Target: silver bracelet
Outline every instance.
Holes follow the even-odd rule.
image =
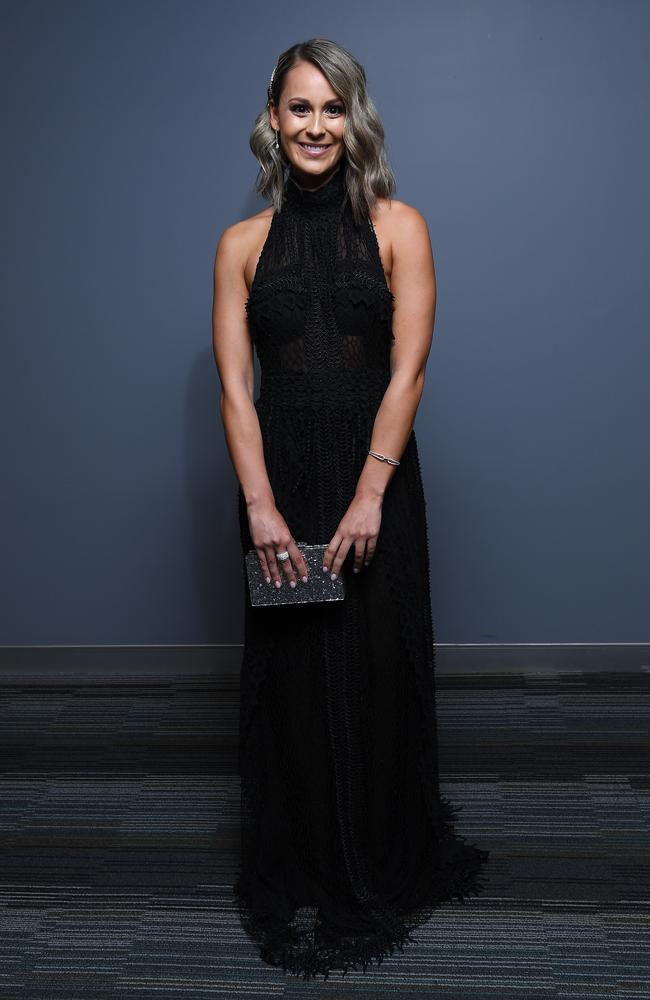
[[[376,452],[372,450],[369,450],[368,453],[369,454],[381,461],[384,461],[392,465],[397,466],[401,465],[399,461],[388,457]]]

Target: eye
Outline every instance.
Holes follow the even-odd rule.
[[[334,111],[336,117],[337,116],[344,113],[344,109],[341,105],[334,104],[327,106],[327,111]],[[307,107],[305,104],[294,104],[290,106],[291,111],[298,114],[302,114]]]

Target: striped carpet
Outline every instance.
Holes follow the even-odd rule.
[[[239,925],[231,896],[238,840],[237,677],[217,682],[202,675],[156,684],[150,678],[51,684],[12,680],[0,690],[0,839],[0,997],[57,1000],[116,998],[272,998],[435,997],[439,1000],[650,997],[650,686],[648,672],[458,674],[437,677],[442,789],[461,809],[458,832],[491,851],[485,892],[467,903],[442,906],[434,919],[415,932],[417,941],[367,971],[308,982],[263,964]]]

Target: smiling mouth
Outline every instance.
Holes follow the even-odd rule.
[[[302,142],[297,143],[303,148],[309,151],[314,151],[316,152],[327,149],[329,148],[331,144],[314,144]]]

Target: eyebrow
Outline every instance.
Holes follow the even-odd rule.
[[[335,98],[325,101],[323,107],[337,102],[343,103],[342,98],[336,97]],[[287,98],[288,101],[295,100],[300,101],[303,103],[308,104],[312,103],[310,101],[302,97],[296,97]]]

